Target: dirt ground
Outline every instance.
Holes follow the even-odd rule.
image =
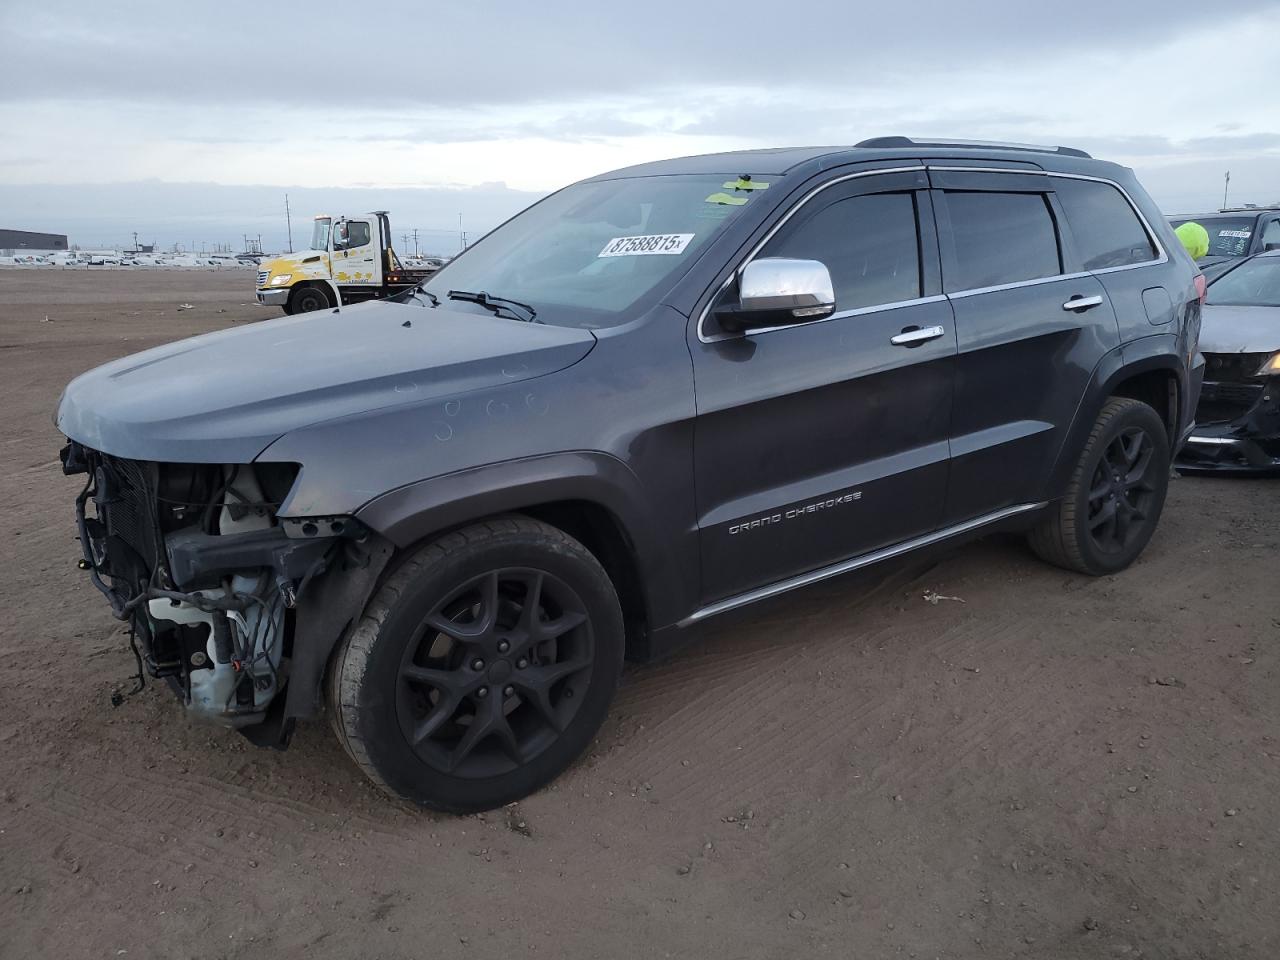
[[[0,569],[0,957],[362,957],[808,957],[1273,958],[1280,954],[1280,488],[1274,481],[1176,480],[1158,533],[1139,564],[1121,575],[1092,581],[1041,565],[1015,538],[993,538],[891,577],[833,581],[712,622],[688,651],[661,665],[631,668],[591,754],[550,788],[504,811],[467,819],[428,815],[388,802],[349,763],[323,721],[303,726],[287,753],[256,750],[235,734],[189,724],[167,689],[155,684],[115,709],[109,699],[134,669],[123,632],[77,566],[71,504],[79,481],[60,475],[51,413],[65,381],[90,366],[163,341],[275,314],[250,302],[251,273],[0,271]]]

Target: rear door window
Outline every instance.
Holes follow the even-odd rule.
[[[829,268],[836,297],[836,310],[842,311],[915,299],[921,296],[920,250],[914,194],[908,192],[858,195],[833,202],[797,224],[793,224],[769,242],[759,256],[820,260]]]
[[[1154,246],[1133,208],[1117,188],[1105,183],[1061,177],[1054,178],[1057,197],[1065,213],[1075,245],[1085,270],[1096,270],[1152,261],[1156,256]]]
[[[946,191],[944,195],[950,222],[951,241],[954,252],[954,275],[943,278],[948,293],[1055,276],[1062,272],[1058,237],[1047,200],[1043,194],[966,191]]]

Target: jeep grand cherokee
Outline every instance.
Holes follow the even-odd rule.
[[[764,150],[656,162],[597,176],[557,191],[492,232],[398,302],[377,302],[217,332],[114,361],[73,380],[58,406],[65,472],[86,478],[76,505],[86,573],[135,632],[148,671],[171,682],[189,712],[237,727],[259,742],[285,744],[296,720],[326,712],[351,759],[387,791],[429,807],[465,812],[507,804],[551,780],[582,752],[605,717],[625,659],[662,656],[714,615],[916,550],[1008,528],[1024,529],[1043,559],[1081,574],[1110,574],[1131,564],[1152,536],[1164,501],[1171,454],[1188,433],[1202,374],[1197,345],[1202,279],[1132,172],[1072,149],[924,142],[889,136],[850,147]]]

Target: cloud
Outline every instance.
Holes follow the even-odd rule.
[[[160,1],[128,4],[6,3],[0,11],[0,36],[6,37],[6,82],[0,96],[12,100],[94,100],[122,90],[135,100],[223,104],[265,99],[274,104],[418,107],[528,104],[582,96],[643,95],[655,90],[706,85],[801,89],[825,83],[841,85],[934,72],[937,64],[1000,62],[1007,68],[1063,57],[1152,46],[1204,23],[1204,5],[1190,0],[1139,3],[1075,0],[1069,12],[1020,0],[988,0],[980,6],[936,0],[908,5],[862,4],[825,0],[787,7],[759,0],[691,4],[682,0],[650,0],[643,7],[586,0],[556,0],[551,5],[488,1],[391,8],[393,24],[376,8],[352,7],[349,2],[312,2],[301,8],[246,2],[183,4]],[[1269,8],[1267,0],[1235,0],[1234,17]]]
[[[378,13],[318,0],[303,8],[222,0],[217,4],[0,4],[0,52],[7,79],[0,91],[0,184],[6,217],[26,192],[70,190],[84,206],[77,213],[49,200],[49,211],[99,230],[83,217],[108,209],[134,223],[144,198],[119,183],[207,181],[254,191],[261,182],[315,189],[317,206],[344,188],[407,192],[399,202],[432,201],[415,219],[444,222],[456,218],[461,186],[502,183],[507,192],[530,198],[585,176],[662,157],[789,144],[845,143],[886,134],[1071,144],[1157,175],[1168,197],[1213,199],[1215,167],[1239,171],[1241,191],[1264,193],[1279,179],[1280,122],[1266,71],[1280,27],[1280,8],[1265,0],[1241,0],[1207,18],[1197,0],[1153,2],[1076,1],[1069,13],[1020,0],[924,0],[914,5],[864,5],[828,0],[784,7],[758,0],[699,3],[651,0],[643,7],[572,0],[536,5],[484,0],[434,6],[428,16],[405,4],[390,27]],[[229,203],[230,193],[177,197],[186,225],[201,203]],[[488,222],[498,212],[477,199],[474,220]],[[162,227],[166,210],[143,215]],[[482,194],[512,198],[487,185]]]

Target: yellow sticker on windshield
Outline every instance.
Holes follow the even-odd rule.
[[[770,182],[755,181],[747,177],[742,177],[735,181],[728,181],[723,184],[723,189],[744,190],[761,190],[768,189]]]
[[[730,195],[722,192],[717,192],[707,197],[704,202],[725,205],[743,205],[747,203],[748,197],[744,196],[736,197]]]

